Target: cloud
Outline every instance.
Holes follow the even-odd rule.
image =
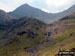
[[[42,9],[42,11],[46,12],[50,12],[46,9]]]
[[[63,11],[69,8],[73,5],[75,4],[75,0],[1,0],[0,3],[0,9],[2,9],[8,12],[8,11],[12,11],[21,5],[27,3],[32,6],[37,8],[41,9],[46,12],[55,13]],[[44,8],[44,9],[43,10],[43,8]]]
[[[56,13],[67,9],[73,5],[75,4],[75,0],[44,0],[46,1],[46,5],[47,5],[49,10],[51,11],[49,12],[55,13],[56,11]]]

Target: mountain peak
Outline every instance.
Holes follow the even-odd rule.
[[[23,10],[30,9],[32,7],[28,4],[24,4],[15,9],[18,10]]]
[[[25,3],[27,4],[23,4],[22,6],[29,6],[29,4]]]
[[[32,7],[28,4],[24,4],[19,7]]]

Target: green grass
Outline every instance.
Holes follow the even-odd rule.
[[[27,36],[27,34],[25,34],[21,36],[17,35],[12,32],[8,33],[9,35],[7,38],[7,39],[1,39],[0,42],[0,46],[2,46],[6,41],[10,41],[8,39],[15,38],[17,38],[19,40],[15,42],[15,41],[11,44],[4,46],[1,48],[0,49],[0,56],[13,56],[15,54],[18,56],[30,56],[32,55],[23,49],[26,47],[32,48],[38,44],[39,41],[40,43],[45,40],[44,32],[42,28],[39,29],[41,30],[36,30],[34,26],[34,28],[32,28],[32,25],[29,25],[26,27],[23,26],[22,28],[16,28],[18,29],[15,28],[14,30],[16,33],[22,31],[26,31],[28,29],[32,29],[32,30],[37,32],[38,33],[38,37],[37,35],[34,39],[30,38],[26,38]],[[65,23],[67,24],[63,23],[61,27],[63,31],[62,33],[62,31],[58,33],[58,34],[54,36],[54,39],[50,42],[46,43],[48,44],[43,44],[43,45],[39,47],[39,50],[37,54],[35,55],[38,56],[54,56],[58,53],[59,49],[63,50],[67,50],[73,48],[74,47],[75,49],[75,25],[74,27],[75,23],[71,21],[75,21],[73,20],[68,20],[72,22],[73,23]],[[73,35],[71,37],[70,35],[71,31]],[[67,20],[66,20],[64,21],[69,21]],[[40,25],[36,26],[39,27],[39,26]]]
[[[0,30],[0,36],[4,31],[5,30]]]
[[[10,38],[5,39],[1,39],[0,42],[1,43],[0,46],[2,46],[5,42],[10,41],[8,39],[12,40],[10,39],[13,38],[17,38],[19,40],[16,42],[11,43],[13,44],[9,44],[1,48],[0,49],[0,56],[7,56],[5,55],[9,56],[13,56],[13,54],[15,54],[19,56],[23,54],[24,54],[28,55],[26,56],[31,55],[25,51],[24,50],[25,47],[33,48],[35,46],[40,42],[40,43],[45,40],[44,32],[43,32],[41,28],[39,29],[41,30],[37,30],[34,28],[32,28],[32,30],[37,32],[38,33],[38,37],[37,35],[34,39],[30,38],[27,38],[27,34],[25,34],[21,36],[14,34],[11,32],[10,32],[8,37]],[[21,30],[22,31],[27,30],[29,26],[26,28],[26,27]],[[18,30],[18,32],[19,32],[19,31]],[[20,52],[22,53],[19,53]]]
[[[72,23],[67,22],[69,23],[63,23],[61,29],[62,27],[63,32],[59,32],[59,35],[58,33],[55,37],[54,35],[54,40],[53,41],[39,47],[39,52],[35,55],[38,56],[54,56],[58,53],[59,49],[64,50],[68,50],[72,48],[75,48],[75,22],[74,24],[75,20],[74,18],[73,20],[72,19],[66,20],[65,19],[66,22],[69,21]],[[73,35],[71,37],[70,35],[71,31]],[[74,21],[74,22],[73,23],[73,21]],[[62,22],[61,21],[61,23],[62,23]]]
[[[67,50],[73,48],[75,48],[75,30],[74,32],[75,29],[71,29],[71,30],[66,31],[63,33],[59,33],[54,40],[46,45],[44,45],[39,48],[39,53],[35,56],[55,56],[55,54],[57,54],[60,48],[62,50]],[[68,34],[71,32],[73,32],[73,35],[71,36]]]

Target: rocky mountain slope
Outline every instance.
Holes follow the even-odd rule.
[[[1,50],[0,55],[3,56],[5,55],[10,56],[14,55],[21,56],[25,56],[23,55],[29,56],[33,56],[35,53],[35,56],[44,56],[42,55],[47,56],[54,56],[58,53],[59,49],[64,50],[68,50],[74,48],[75,48],[75,30],[74,32],[75,28],[75,13],[72,14],[61,19],[51,24],[47,25],[41,21],[38,20],[33,18],[33,19],[25,17],[22,18],[17,21],[16,20],[16,24],[14,24],[12,28],[11,27],[8,31],[7,30],[1,38],[0,36],[0,52]],[[48,38],[46,38],[45,29],[46,31],[46,26],[47,26],[51,28],[47,31],[46,32],[51,32],[49,33],[48,34],[52,33],[51,34],[50,36],[49,34],[49,38],[53,36],[53,39],[46,42],[43,42]],[[33,51],[36,50],[38,51]],[[40,46],[37,46],[38,45]]]
[[[53,22],[55,23],[48,25],[53,28],[49,28],[51,29],[47,31],[50,32],[53,34],[53,38],[54,37],[52,42],[48,42],[47,44],[42,44],[44,45],[40,46],[38,54],[35,56],[39,56],[37,55],[41,56],[45,55],[43,56],[56,56],[57,53],[58,55],[59,50],[63,51],[64,50],[69,50],[73,48],[75,48],[75,44],[74,46],[75,42],[75,13],[72,14],[63,18],[56,22]],[[51,30],[52,30],[52,31],[51,32]]]
[[[1,50],[0,56],[5,56],[3,55],[11,56],[18,53],[18,51],[21,51],[27,53],[27,50],[30,54],[31,53],[33,52],[32,48],[33,48],[38,44],[42,42],[46,39],[44,35],[44,30],[43,32],[44,29],[42,28],[44,28],[46,24],[41,21],[38,20],[33,18],[32,19],[30,18],[24,17],[22,18],[15,22],[17,23],[13,24],[13,26],[4,33],[0,38],[0,52]]]
[[[75,48],[75,44],[74,46],[75,42],[75,12],[74,12],[75,6],[74,6],[68,10],[65,11],[57,14],[51,14],[44,12],[39,9],[35,8],[32,7],[27,4],[25,4],[21,6],[14,11],[7,14],[7,13],[1,10],[0,13],[0,35],[1,33],[0,37],[0,56],[35,56],[33,55],[38,56],[55,56],[59,50],[59,49],[63,50],[67,49],[68,50],[74,48]],[[50,20],[49,23],[52,19],[57,20],[55,19],[59,19],[59,20],[58,21],[54,21],[54,22],[50,24],[46,24],[44,23],[46,19],[46,21],[47,23],[49,19]],[[11,19],[12,16],[14,19]],[[10,14],[11,16],[7,15]],[[4,30],[5,30],[4,33],[3,30]],[[74,13],[72,13],[73,11]],[[2,35],[2,31],[3,33]],[[35,19],[36,18],[38,19]],[[62,18],[60,19],[59,18]]]

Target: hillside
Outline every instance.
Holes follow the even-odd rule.
[[[69,50],[73,48],[75,48],[75,9],[75,5],[70,8],[69,9],[59,13],[53,14],[52,13],[50,14],[45,12],[41,10],[30,6],[31,5],[25,4],[24,4],[13,11],[8,13],[8,14],[2,10],[0,10],[0,56],[55,56],[59,51],[60,50]],[[51,23],[49,24],[45,24],[47,23]],[[54,20],[54,22],[51,21]],[[74,13],[72,13],[73,11]],[[45,21],[46,23],[44,23]],[[62,19],[59,19],[60,18]],[[58,21],[55,21],[56,20]]]
[[[12,56],[15,54],[19,53],[20,51],[24,53],[27,53],[28,50],[28,53],[32,53],[33,51],[33,47],[34,49],[36,45],[44,41],[45,39],[43,28],[43,26],[44,28],[46,24],[41,21],[38,20],[33,18],[33,19],[25,17],[22,18],[17,21],[16,22],[13,26],[4,33],[0,38],[0,56],[5,56],[3,55]],[[19,55],[22,53],[18,54]]]
[[[9,21],[11,20],[11,16],[6,13],[5,11],[1,10],[0,11],[0,24],[5,24]]]
[[[49,27],[54,27],[55,30],[57,25],[58,26],[59,25],[60,27],[59,26],[57,31],[58,33],[53,36],[54,38],[53,41],[49,42],[47,44],[43,44],[42,46],[39,47],[39,51],[38,54],[36,54],[36,56],[55,56],[56,54],[58,54],[59,50],[62,50],[63,51],[63,50],[70,50],[70,49],[75,48],[75,13],[74,13],[66,17],[65,17],[54,23],[53,23],[53,25]],[[55,33],[57,32],[55,31]],[[61,29],[61,30],[60,29]],[[60,31],[59,30],[60,30]]]
[[[0,39],[0,51],[1,51],[0,55],[3,56],[5,55],[10,56],[16,55],[19,56],[25,56],[23,55],[28,56],[35,56],[33,55],[38,56],[54,56],[58,53],[59,49],[64,50],[68,50],[74,48],[75,48],[75,30],[74,32],[75,28],[75,13],[72,14],[61,19],[60,20],[48,25],[47,25],[41,21],[37,20],[38,19],[33,19],[25,17],[22,18],[17,21],[16,20],[16,24],[14,24],[12,28],[10,28],[7,32],[6,31]],[[50,37],[48,38],[53,37],[53,39],[49,41],[45,42],[44,41],[46,40],[46,36],[44,35],[46,27],[45,29],[45,27],[47,26],[51,28],[47,31],[45,32],[51,32],[51,36],[48,36]]]
[[[8,28],[7,25],[8,27],[10,20],[11,22],[11,16],[6,13],[5,11],[1,10],[0,11],[0,33],[1,35],[3,31]]]

